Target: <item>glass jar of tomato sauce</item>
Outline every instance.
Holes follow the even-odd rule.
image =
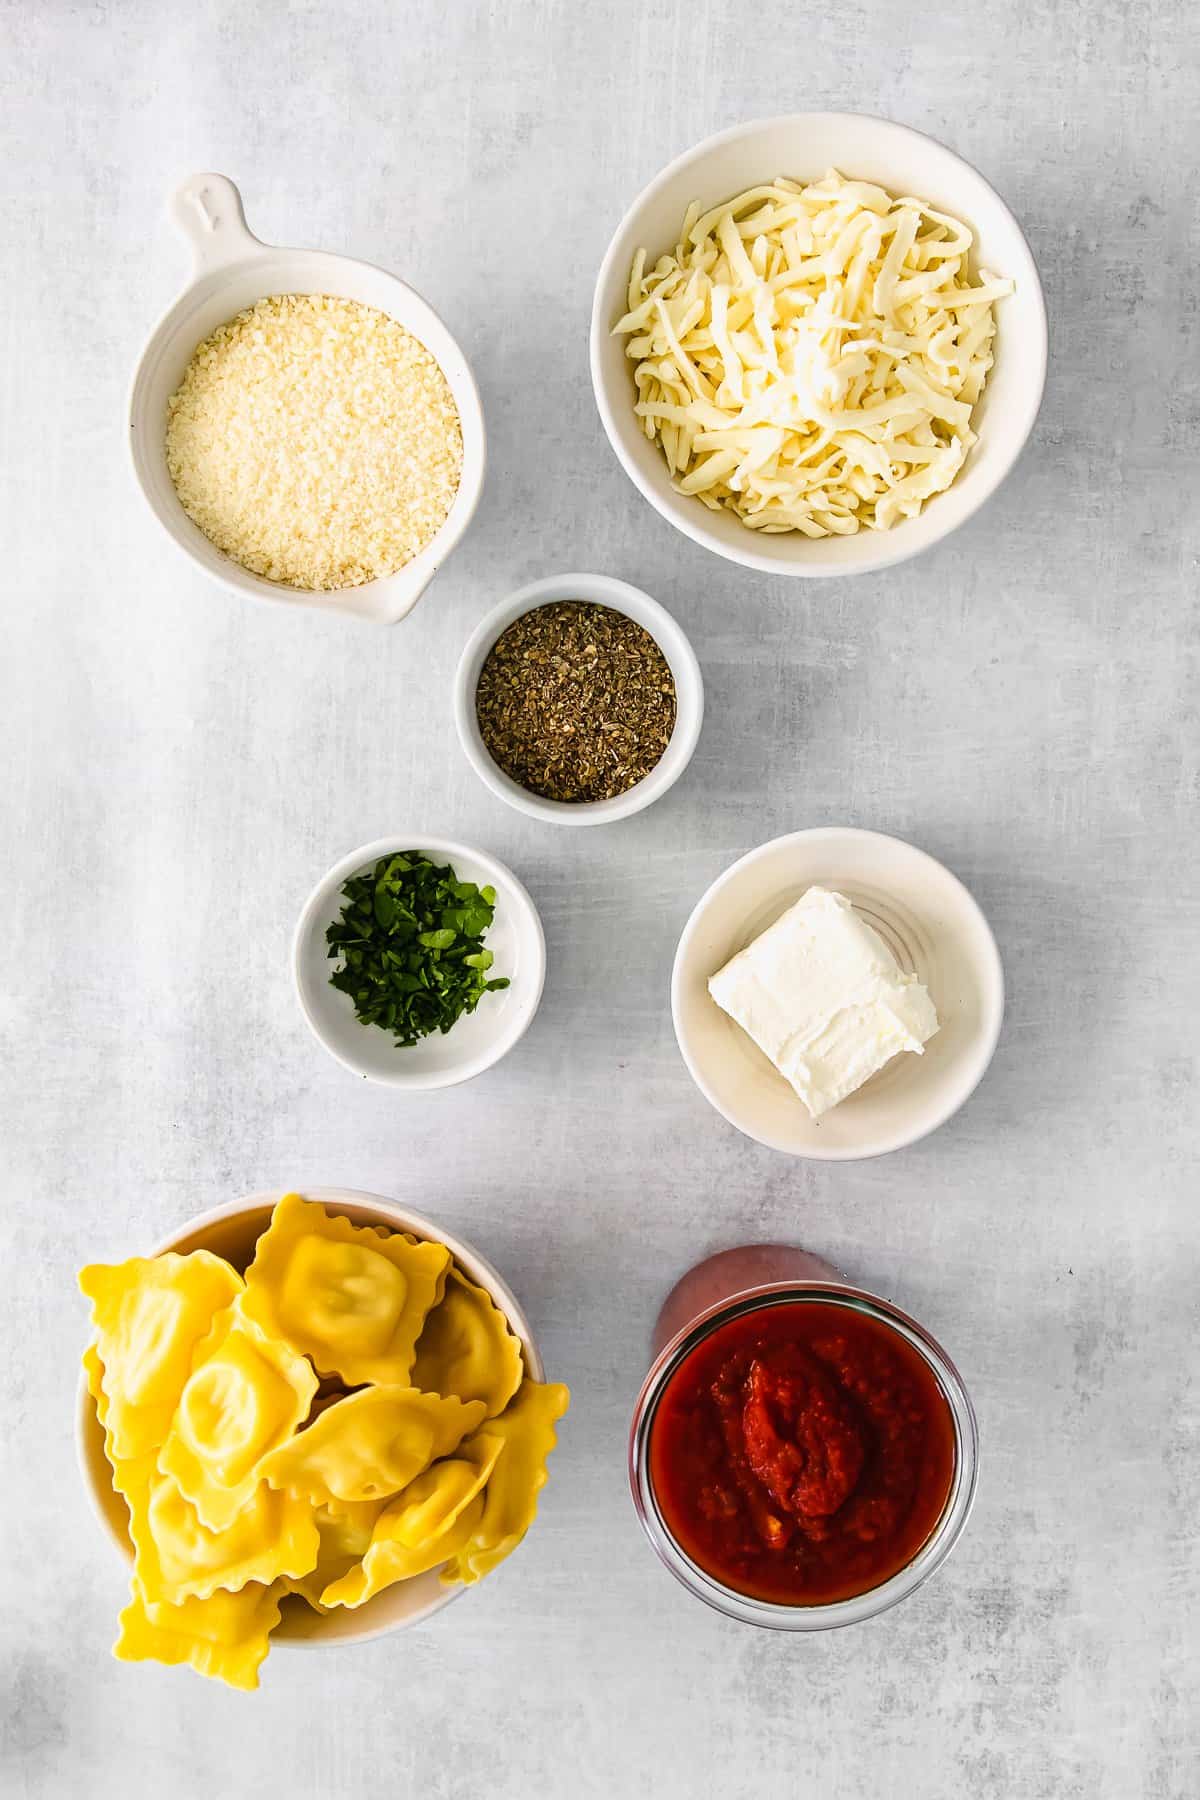
[[[750,1245],[709,1258],[686,1275],[664,1302],[653,1338],[653,1363],[636,1404],[629,1444],[629,1479],[638,1516],[660,1559],[691,1592],[730,1617],[781,1630],[818,1630],[865,1620],[906,1598],[945,1560],[967,1521],[976,1487],[977,1427],[971,1403],[953,1362],[918,1323],[886,1300],[848,1284],[834,1267],[802,1250],[784,1245]]]

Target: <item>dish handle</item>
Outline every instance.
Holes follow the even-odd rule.
[[[240,191],[230,179],[217,173],[197,173],[186,178],[172,194],[168,207],[173,221],[191,245],[197,277],[241,259],[262,248],[261,242],[247,228]]]

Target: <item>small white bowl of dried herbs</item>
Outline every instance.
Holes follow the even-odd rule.
[[[485,617],[465,647],[455,678],[454,709],[461,744],[476,773],[499,798],[523,813],[556,825],[589,826],[624,819],[657,801],[682,776],[696,747],[703,719],[703,680],[697,659],[681,627],[655,599],[627,583],[605,575],[570,573],[537,580],[507,598]]]
[[[416,832],[367,844],[339,861],[317,884],[301,912],[293,940],[292,971],[300,1007],[315,1037],[336,1060],[359,1077],[402,1088],[428,1090],[466,1082],[500,1060],[524,1035],[540,1003],[545,973],[545,940],[539,916],[526,888],[506,866],[479,849]]]

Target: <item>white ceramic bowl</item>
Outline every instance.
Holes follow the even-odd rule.
[[[296,1597],[285,1602],[280,1623],[272,1635],[272,1644],[310,1647],[364,1641],[420,1621],[455,1600],[465,1589],[441,1586],[436,1570],[385,1590],[359,1609],[337,1609],[321,1616]],[[302,1188],[303,1194],[361,1225],[381,1225],[445,1244],[472,1281],[486,1289],[521,1341],[526,1373],[538,1382],[544,1380],[544,1368],[526,1316],[504,1280],[473,1246],[449,1233],[435,1222],[381,1197],[356,1190]],[[207,1248],[243,1270],[253,1258],[254,1246],[280,1193],[257,1193],[200,1215],[156,1245],[151,1255]],[[99,1520],[126,1561],[133,1561],[125,1503],[113,1489],[94,1401],[83,1378],[80,1385],[76,1418],[76,1449],[88,1496]]]
[[[314,1035],[334,1058],[356,1075],[402,1089],[431,1090],[465,1082],[498,1062],[523,1036],[538,1009],[545,976],[545,941],[540,919],[526,888],[504,864],[478,849],[416,831],[367,844],[340,860],[313,889],[298,919],[292,946],[293,979],[301,1008]],[[475,1012],[460,1018],[447,1035],[435,1033],[409,1048],[398,1046],[388,1031],[358,1022],[350,997],[329,985],[335,963],[328,958],[325,929],[340,916],[342,884],[383,857],[409,849],[423,850],[435,861],[451,864],[458,879],[496,888],[495,920],[485,936],[485,946],[494,952],[493,978],[508,976],[510,987],[482,996]]]
[[[942,1125],[969,1097],[989,1064],[999,1035],[1004,1005],[1003,973],[994,937],[976,901],[957,878],[923,851],[887,835],[849,828],[820,828],[779,837],[742,857],[711,886],[694,910],[681,936],[672,974],[672,1010],[677,1040],[688,1069],[707,1100],[740,1131],[772,1148],[809,1159],[839,1161],[870,1157],[907,1146]],[[793,1090],[748,1035],[710,998],[707,980],[814,884],[842,892],[888,944],[902,968],[919,976],[934,1002],[941,1027],[922,1054],[900,1054],[855,1093],[814,1122]]]
[[[410,287],[380,268],[348,257],[265,245],[247,230],[239,191],[225,176],[209,173],[190,176],[171,197],[171,214],[193,248],[193,281],[155,326],[137,365],[128,402],[129,441],[135,476],[155,516],[171,539],[214,579],[232,591],[255,599],[318,608],[393,624],[406,616],[468,527],[481,493],[485,468],[485,437],[480,396],[465,356],[439,317]],[[463,464],[459,490],[445,522],[424,550],[393,575],[355,587],[329,592],[301,590],[249,572],[217,548],[184,512],[166,465],[165,438],[168,399],[177,388],[196,345],[221,324],[264,297],[281,293],[330,295],[361,302],[390,315],[422,342],[440,364],[458,407],[463,437]]]
[[[678,158],[639,195],[619,225],[605,256],[596,285],[591,327],[591,375],[600,415],[613,448],[632,481],[663,517],[699,544],[746,567],[792,577],[825,577],[863,573],[897,563],[942,539],[973,514],[1004,479],[1032,430],[1041,402],[1047,358],[1046,312],[1035,262],[1014,216],[980,174],[953,152],[920,132],[876,117],[814,112],[752,122],[713,136]],[[816,180],[832,166],[848,177],[866,178],[897,194],[912,193],[969,224],[976,236],[975,265],[1015,280],[1015,293],[996,306],[995,364],[973,420],[979,439],[953,486],[930,501],[919,516],[887,530],[811,541],[796,533],[765,536],[748,529],[728,510],[711,511],[697,498],[675,493],[659,446],[646,438],[634,413],[633,366],[611,328],[625,311],[629,271],[638,248],[646,248],[649,265],[676,244],[686,208],[695,199],[708,208],[776,176]]]
[[[699,665],[688,639],[670,614],[646,593],[624,582],[605,575],[570,573],[543,578],[516,591],[487,614],[469,640],[458,665],[454,688],[455,719],[462,747],[479,777],[496,795],[521,812],[544,821],[573,827],[596,825],[626,818],[649,806],[675,784],[691,760],[703,724],[703,681]],[[480,673],[491,649],[504,630],[523,614],[545,604],[571,600],[588,602],[618,611],[636,621],[655,639],[671,670],[676,690],[676,723],[666,751],[651,773],[626,792],[608,800],[574,803],[553,801],[525,790],[494,762],[483,741],[476,714],[475,695]]]

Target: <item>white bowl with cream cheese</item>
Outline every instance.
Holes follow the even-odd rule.
[[[1003,974],[995,939],[978,905],[960,881],[927,853],[887,835],[850,828],[818,828],[777,838],[741,858],[710,887],[693,911],[679,942],[672,977],[672,1011],[679,1048],[700,1091],[732,1125],[770,1148],[817,1160],[854,1160],[906,1147],[942,1124],[967,1100],[988,1066],[999,1036],[1004,1006]],[[853,915],[819,905],[802,952],[769,930],[814,887],[849,902]],[[824,1058],[816,1083],[807,1073],[793,1083],[770,1058],[788,1067],[787,1018],[811,1039],[820,1034]],[[858,1023],[821,1033],[842,1003]],[[897,1049],[860,1086],[853,1083],[879,1059],[879,1046]],[[921,989],[937,1014],[937,1029],[929,1033]],[[870,984],[875,1014],[860,1008],[863,981]],[[904,1027],[883,1040],[881,1024],[894,1015]],[[817,957],[806,981],[806,958]],[[714,976],[721,1005],[709,988]]]

